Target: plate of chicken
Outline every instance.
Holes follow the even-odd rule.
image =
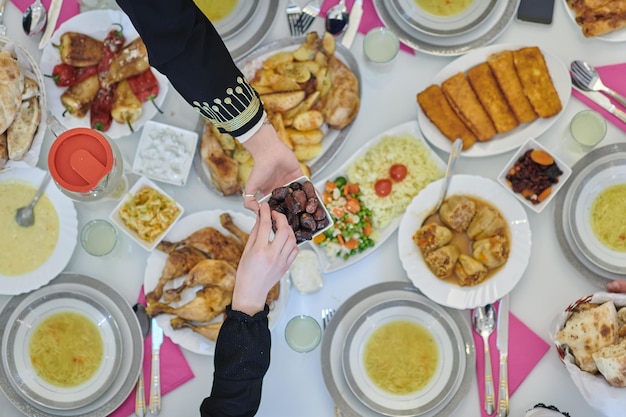
[[[224,318],[224,309],[231,303],[237,266],[255,219],[247,214],[229,211],[213,210],[194,213],[181,219],[159,244],[147,259],[144,281],[148,314],[155,317],[167,336],[175,343],[192,352],[205,355],[213,355],[217,336]],[[281,280],[268,294],[267,303],[270,308],[269,327],[273,328],[286,306],[289,290],[288,273]]]
[[[455,175],[451,181],[446,198],[436,214],[431,213],[439,197],[443,179],[431,183],[413,199],[400,223],[398,237],[399,256],[403,266],[414,285],[427,296],[439,304],[458,309],[469,309],[495,302],[512,290],[522,277],[530,256],[531,234],[527,215],[521,204],[497,183],[484,177],[468,175]]]

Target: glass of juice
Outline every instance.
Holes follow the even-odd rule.
[[[91,255],[96,256],[103,256],[109,254],[115,247],[117,243],[117,232],[114,226],[106,220],[100,219],[90,220],[82,229],[81,234],[81,244],[84,250]]]
[[[570,133],[575,141],[579,144],[583,151],[587,152],[601,142],[605,137],[607,130],[607,125],[606,121],[601,114],[593,110],[584,110],[577,113],[572,119],[570,123]]]
[[[319,323],[313,318],[307,315],[299,315],[292,318],[288,323],[285,330],[285,337],[288,345],[294,350],[298,352],[309,352],[316,348],[321,341],[322,331]]]
[[[377,71],[383,71],[390,67],[390,64],[398,54],[400,46],[399,40],[395,33],[384,27],[377,27],[370,30],[366,35],[363,41],[363,50],[368,66]]]

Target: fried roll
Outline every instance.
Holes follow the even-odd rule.
[[[513,61],[525,94],[536,112],[540,117],[545,118],[551,117],[559,113],[562,108],[561,102],[553,83],[543,55],[538,47],[526,47],[513,52]]]

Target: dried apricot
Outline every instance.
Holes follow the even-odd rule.
[[[539,149],[536,149],[531,152],[530,156],[533,161],[540,165],[546,166],[551,165],[554,163],[554,159],[551,155],[544,151]]]
[[[548,197],[551,193],[552,189],[551,187],[548,187],[542,191],[537,197],[537,201],[540,202],[541,202]]]

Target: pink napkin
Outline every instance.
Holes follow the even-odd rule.
[[[626,63],[609,65],[596,68],[604,84],[608,87],[625,96],[626,96],[626,82],[624,76],[626,72]],[[572,94],[578,99],[593,109],[601,113],[606,119],[625,132],[626,132],[626,124],[582,94],[574,89],[572,89]],[[617,107],[623,111],[626,111],[619,103],[611,99],[611,100]]]
[[[363,14],[359,26],[358,31],[363,34],[367,33],[372,28],[384,26],[384,25],[378,16],[374,6],[371,0],[363,0]],[[325,16],[328,9],[338,3],[338,0],[325,0],[322,5],[320,15]],[[411,48],[401,43],[400,48],[406,52],[414,54],[414,50]],[[351,10],[354,0],[347,0],[346,5],[349,11]]]
[[[56,24],[55,30],[64,22],[70,18],[76,15],[80,12],[79,7],[77,0],[64,0],[61,9],[59,17]],[[23,12],[32,4],[33,0],[11,0],[14,5],[22,12]],[[51,0],[42,0],[42,4],[46,7],[46,10],[48,10],[51,2]]]
[[[518,387],[549,349],[549,345],[510,312],[509,317],[509,346],[508,362],[509,394],[510,398]],[[476,349],[476,368],[480,409],[482,417],[488,416],[484,409],[484,361],[482,337],[473,332]],[[497,328],[489,338],[495,397],[494,399],[497,411],[499,372],[499,352],[496,345]]]
[[[178,345],[174,344],[166,335],[160,348],[161,364],[160,371],[162,396],[191,379],[195,376],[189,366]],[[143,369],[146,405],[148,408],[151,372],[151,355],[152,347],[150,334],[144,341],[144,348]],[[134,414],[135,406],[135,388],[129,396],[109,417],[126,417]],[[145,303],[143,287],[138,298],[138,302]],[[198,399],[198,407],[199,407],[201,399]]]

